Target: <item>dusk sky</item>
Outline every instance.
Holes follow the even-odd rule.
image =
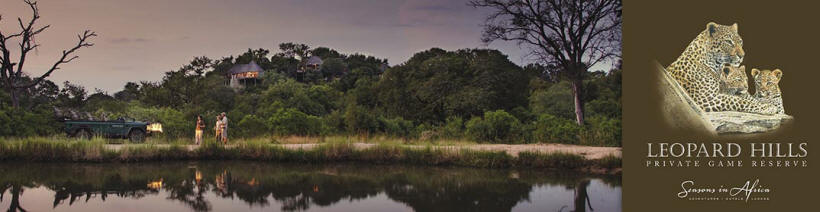
[[[356,52],[388,59],[390,65],[401,64],[417,52],[435,47],[451,50],[466,48],[487,48],[498,49],[509,56],[510,60],[520,65],[531,63],[524,56],[526,52],[515,43],[498,41],[487,46],[481,43],[481,24],[490,11],[467,6],[467,0],[355,0],[351,1],[313,0],[176,0],[172,1],[148,0],[40,0],[38,4],[41,11],[40,26],[51,24],[50,28],[35,39],[42,46],[31,53],[23,71],[37,77],[55,62],[62,49],[71,48],[77,41],[76,35],[87,28],[100,35],[92,40],[95,46],[78,50],[78,59],[56,71],[49,79],[60,85],[66,80],[85,86],[90,93],[99,88],[111,94],[122,89],[127,81],[160,81],[164,72],[178,69],[196,56],[207,56],[213,59],[240,54],[250,48],[264,48],[278,53],[278,44],[284,42],[305,43],[312,47],[325,46],[347,54]],[[10,32],[19,30],[16,18],[30,19],[31,13],[26,4],[19,0],[0,0],[0,13],[4,19],[0,22],[0,30]],[[593,70],[608,70],[610,65],[593,66]]]

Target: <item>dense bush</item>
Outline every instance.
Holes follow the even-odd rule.
[[[52,107],[68,107],[108,118],[131,117],[139,121],[161,122],[165,133],[156,136],[162,139],[193,138],[196,115],[202,115],[206,125],[206,135],[213,135],[216,114],[228,112],[230,136],[253,137],[272,135],[322,135],[333,134],[380,135],[427,140],[468,138],[479,142],[510,143],[537,142],[616,146],[621,145],[621,70],[587,72],[581,99],[585,102],[586,122],[583,126],[575,125],[573,90],[560,76],[552,76],[548,66],[530,65],[523,68],[513,63],[500,51],[483,49],[467,49],[451,51],[436,48],[416,53],[409,60],[389,68],[386,60],[358,54],[346,55],[324,47],[311,49],[306,46],[291,43],[280,45],[281,52],[269,56],[270,51],[263,49],[249,50],[239,55],[214,60],[199,56],[177,70],[164,73],[162,80],[154,82],[127,83],[122,90],[111,96],[102,91],[89,92],[82,86],[65,82],[60,86],[48,80],[21,94],[21,108],[13,109],[8,105],[10,97],[0,89],[0,137],[15,136],[50,135],[58,132],[62,124],[54,120]],[[253,61],[265,70],[261,79],[242,88],[227,87],[225,77],[230,67]],[[307,69],[299,58],[305,58],[318,55],[325,63],[316,70]]]
[[[475,117],[468,121],[466,125],[467,134],[474,139],[481,141],[507,143],[519,143],[524,142],[524,138],[521,124],[517,118],[502,110],[498,110],[494,111],[485,112],[483,118],[479,117]]]
[[[355,104],[351,104],[347,106],[344,115],[344,121],[348,132],[357,133],[367,133],[376,132],[379,127],[379,123],[376,116],[371,111],[364,108]]]
[[[187,117],[181,112],[175,109],[166,107],[159,108],[157,107],[143,107],[137,104],[134,104],[129,106],[124,114],[118,114],[114,117],[128,117],[136,119],[137,121],[158,122],[162,124],[163,129],[163,133],[156,135],[158,136],[170,138],[191,137],[195,136],[194,135],[196,116]]]
[[[573,120],[562,118],[548,114],[541,114],[535,122],[535,130],[533,133],[533,139],[538,142],[555,143],[565,143],[574,144],[579,142],[579,133],[581,133],[583,129],[582,127],[577,125]]]
[[[468,117],[481,116],[484,112],[501,109],[509,111],[516,107],[527,104],[528,84],[523,82],[528,82],[532,76],[510,61],[507,57],[497,50],[477,49],[467,49],[455,51],[447,51],[436,48],[417,53],[406,62],[400,65],[388,69],[382,76],[377,86],[379,93],[379,101],[384,104],[385,112],[389,115],[395,115],[419,122],[438,124],[445,122],[447,117],[454,116]]]
[[[563,118],[570,119],[575,119],[574,108],[574,101],[571,88],[569,82],[560,82],[544,90],[536,90],[530,97],[530,107],[533,114],[549,114]]]
[[[379,121],[381,125],[381,129],[380,130],[386,134],[393,136],[405,137],[409,137],[414,130],[414,126],[412,121],[405,120],[399,117],[391,119],[380,117]]]
[[[267,124],[265,120],[255,115],[245,115],[232,129],[236,132],[235,136],[242,137],[253,137],[265,135],[270,133],[268,129]]]
[[[452,138],[461,138],[464,134],[464,122],[462,118],[457,116],[452,116],[447,118],[445,124],[441,130],[442,131],[441,133],[443,137],[454,139]]]
[[[586,145],[607,146],[621,146],[622,133],[621,128],[621,119],[608,118],[603,116],[593,116],[586,119],[588,127],[582,137],[582,144]]]
[[[275,133],[281,135],[319,135],[323,134],[323,129],[324,129],[322,121],[319,117],[306,114],[294,108],[290,108],[286,109],[281,109],[268,119],[268,124]]]
[[[56,122],[52,113],[48,108],[38,107],[32,110],[15,109],[10,107],[5,107],[0,104],[0,135],[9,136],[16,136],[20,137],[41,135],[50,135],[59,132],[60,123]]]

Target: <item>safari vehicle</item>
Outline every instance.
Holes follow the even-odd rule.
[[[112,121],[75,120],[64,120],[65,125],[64,130],[69,136],[87,139],[95,135],[97,135],[108,138],[126,138],[133,142],[143,142],[150,133],[157,130],[155,128],[160,125],[158,123],[152,124],[145,122],[134,121],[133,119],[120,118]]]
[[[105,113],[95,116],[88,112],[84,112],[69,108],[60,108],[54,107],[54,113],[57,120],[64,123],[64,131],[70,137],[76,137],[86,139],[96,135],[108,138],[126,138],[133,142],[143,142],[145,138],[155,132],[162,132],[162,127],[160,123],[154,123],[135,121],[134,119],[121,117],[116,119],[108,119],[109,115]]]

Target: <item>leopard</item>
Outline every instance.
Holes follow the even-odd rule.
[[[681,86],[697,105],[705,112],[734,111],[769,115],[777,113],[777,108],[771,104],[763,102],[750,96],[740,96],[720,92],[721,71],[724,66],[728,65],[739,67],[743,60],[745,53],[743,49],[743,39],[739,36],[737,23],[730,25],[720,25],[710,21],[704,30],[693,39],[680,56],[665,69]]]
[[[748,77],[745,70],[746,70],[745,65],[743,65],[736,67],[729,65],[723,66],[723,73],[721,79],[721,83],[720,92],[732,95],[741,96],[749,95],[748,90],[749,90]]]
[[[781,69],[767,70],[752,69],[751,73],[753,77],[755,85],[755,90],[754,97],[762,101],[767,103],[772,104],[778,108],[777,114],[786,114],[783,106],[782,94],[780,88],[779,83],[782,78],[783,73]]]

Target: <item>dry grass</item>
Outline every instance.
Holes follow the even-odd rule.
[[[379,143],[371,148],[356,148],[355,144],[347,142],[343,137],[336,137],[309,149],[293,149],[274,144],[275,140],[268,138],[249,139],[234,141],[232,146],[224,146],[208,140],[198,148],[191,150],[184,145],[186,141],[172,141],[170,145],[145,144],[124,146],[116,150],[105,148],[106,140],[98,138],[86,141],[56,137],[36,137],[20,139],[0,139],[0,160],[59,161],[91,162],[108,161],[130,162],[137,161],[176,160],[251,160],[285,162],[321,163],[334,162],[354,162],[384,164],[409,164],[439,166],[460,166],[490,168],[524,167],[531,168],[573,169],[580,170],[591,167],[602,169],[617,169],[621,167],[621,159],[614,156],[591,160],[575,154],[563,153],[521,152],[517,158],[503,151],[478,150],[462,148],[457,146],[440,148],[432,144],[409,146],[398,140],[392,139],[370,140]]]

